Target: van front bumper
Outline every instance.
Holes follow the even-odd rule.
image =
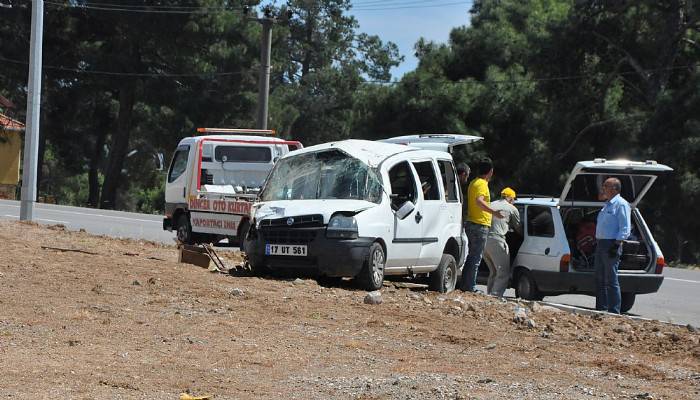
[[[594,272],[577,272],[541,271],[531,270],[530,272],[537,286],[538,290],[546,294],[586,294],[595,295],[596,289]],[[628,274],[622,273],[618,275],[620,287],[622,293],[628,293],[643,294],[654,293],[658,291],[664,279],[663,275],[655,274]]]
[[[312,228],[301,228],[277,229],[273,232],[258,230],[252,231],[246,239],[244,249],[251,263],[255,265],[261,265],[273,269],[288,269],[313,270],[324,276],[333,277],[354,277],[361,271],[369,255],[369,249],[376,238],[361,237],[354,239],[344,239],[326,238],[326,227],[316,227]],[[307,256],[289,256],[265,255],[266,244],[295,245],[307,245]]]

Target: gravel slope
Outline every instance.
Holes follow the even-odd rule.
[[[365,293],[346,281],[335,287],[321,287],[312,279],[277,279],[252,277],[240,269],[232,274],[212,273],[196,266],[178,263],[176,248],[149,242],[113,239],[18,222],[0,222],[0,361],[0,395],[7,398],[177,399],[181,392],[212,395],[216,399],[265,398],[329,399],[368,399],[573,398],[700,399],[700,335],[689,328],[612,316],[600,317],[574,315],[545,307],[513,304],[484,296],[457,292],[444,295],[393,283],[381,289],[382,304],[364,304]],[[232,268],[241,262],[236,255],[225,253],[225,263]],[[515,307],[522,307],[517,319]]]

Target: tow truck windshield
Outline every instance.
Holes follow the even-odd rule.
[[[261,201],[267,201],[301,199],[346,199],[363,200],[377,203],[381,201],[382,186],[377,171],[360,161],[339,150],[328,150],[318,152],[302,154],[281,159],[273,169],[261,196]]]

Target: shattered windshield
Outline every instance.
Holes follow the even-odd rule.
[[[381,181],[376,171],[357,159],[350,156],[343,152],[334,149],[332,150],[302,154],[282,159],[275,166],[269,178],[261,197],[262,201],[302,199],[350,199],[363,200],[377,203],[381,202]]]

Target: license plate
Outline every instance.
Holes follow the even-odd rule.
[[[307,256],[307,245],[292,245],[270,244],[266,244],[265,253],[267,255],[297,256]]]

